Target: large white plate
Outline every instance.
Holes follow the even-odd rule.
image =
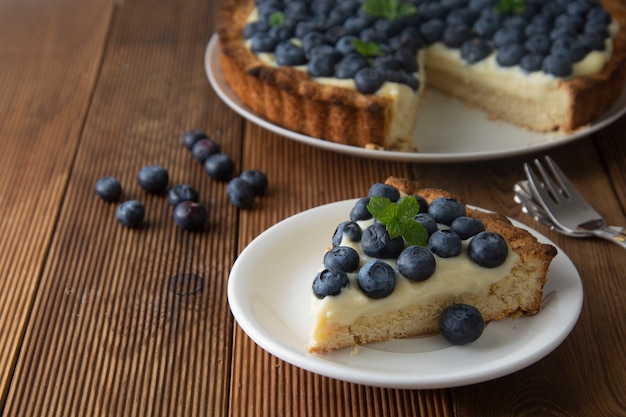
[[[458,386],[480,382],[506,375],[526,367],[547,355],[563,341],[577,322],[582,306],[583,289],[579,274],[570,259],[560,250],[552,263],[544,293],[543,307],[539,314],[489,323],[478,340],[466,346],[451,346],[439,335],[399,340],[359,347],[357,355],[349,348],[321,355],[313,355],[305,352],[312,320],[309,312],[311,284],[322,263],[323,251],[329,245],[336,225],[347,218],[356,200],[348,200],[314,208],[291,217],[273,226],[260,235],[244,249],[233,266],[228,283],[228,298],[233,315],[242,328],[259,346],[281,359],[304,369],[339,380],[380,387],[424,389]],[[530,229],[541,241],[551,243],[548,239]],[[514,222],[519,227],[528,228],[520,223]]]
[[[332,151],[364,157],[399,161],[422,162],[453,162],[483,160],[513,156],[542,150],[567,143],[586,136],[613,122],[626,112],[626,86],[618,100],[606,113],[587,128],[570,135],[551,133],[547,134],[529,131],[505,122],[490,120],[484,111],[471,108],[456,100],[447,97],[435,91],[430,91],[421,109],[414,135],[414,144],[419,144],[420,152],[402,152],[366,149],[348,145],[338,144],[309,136],[280,127],[258,116],[245,106],[234,94],[224,80],[220,67],[217,38],[215,34],[211,39],[205,53],[205,67],[210,83],[220,98],[235,111],[248,120],[282,136],[314,146]]]

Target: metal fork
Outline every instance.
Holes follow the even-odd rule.
[[[603,216],[594,209],[584,198],[550,157],[546,155],[545,159],[547,170],[538,158],[534,160],[535,167],[539,173],[539,177],[528,163],[524,163],[524,169],[527,176],[530,189],[535,201],[539,203],[550,219],[558,228],[569,233],[580,232],[585,232],[610,241],[626,249],[626,236],[623,229],[608,226]]]

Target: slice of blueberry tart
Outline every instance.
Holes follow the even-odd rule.
[[[222,7],[218,25],[220,63],[226,81],[236,96],[255,113],[271,122],[291,130],[338,143],[378,149],[415,150],[412,135],[426,87],[431,87],[485,110],[495,118],[503,119],[533,130],[571,132],[588,124],[606,110],[621,94],[626,74],[626,12],[623,2],[616,0],[395,0],[226,0]]]
[[[477,340],[486,322],[511,317],[537,314],[541,309],[543,288],[550,263],[557,253],[555,246],[541,243],[527,231],[516,227],[505,216],[468,207],[460,198],[442,190],[419,187],[415,182],[390,176],[384,183],[372,185],[367,196],[360,199],[329,239],[333,245],[323,255],[323,266],[312,280],[311,311],[313,321],[308,349],[312,353],[319,353],[371,343],[440,332],[450,343],[463,344]]]

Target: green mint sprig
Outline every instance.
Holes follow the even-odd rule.
[[[400,2],[399,0],[367,0],[362,7],[363,12],[377,18],[383,18],[393,20],[415,14],[417,12],[417,8],[413,4]]]
[[[398,203],[391,202],[388,198],[380,197],[372,197],[367,207],[372,216],[383,224],[384,224],[388,233],[392,239],[397,237],[402,236],[409,245],[426,246],[428,239],[428,234],[423,225],[414,220],[414,216],[419,212],[419,204],[415,198],[409,197],[402,198]]]
[[[359,39],[355,39],[351,42],[355,48],[356,52],[365,58],[371,58],[384,55],[381,49],[380,45],[374,42],[367,42]]]
[[[286,18],[284,13],[280,11],[277,11],[272,13],[269,17],[269,23],[270,27],[272,27],[283,24],[285,22]]]
[[[527,5],[526,4],[526,0],[500,0],[494,5],[494,9],[499,12],[504,14],[515,15],[523,13],[526,9]]]

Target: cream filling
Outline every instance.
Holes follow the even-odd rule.
[[[510,249],[505,263],[496,268],[488,268],[480,267],[470,260],[467,254],[468,240],[463,243],[462,254],[452,258],[441,258],[436,255],[436,271],[430,278],[421,282],[411,282],[397,271],[397,263],[395,259],[384,260],[396,271],[396,285],[394,291],[387,297],[377,300],[367,297],[358,287],[356,272],[348,274],[350,282],[337,296],[328,296],[322,299],[311,295],[311,309],[313,316],[313,329],[322,329],[329,325],[349,325],[362,316],[371,317],[412,306],[445,299],[450,299],[463,294],[474,294],[478,296],[487,296],[491,285],[503,279],[509,274],[520,257]],[[361,267],[372,258],[362,253],[359,242],[355,243],[344,237],[340,245],[353,247],[361,256]],[[368,223],[360,223],[362,229],[367,228]]]

